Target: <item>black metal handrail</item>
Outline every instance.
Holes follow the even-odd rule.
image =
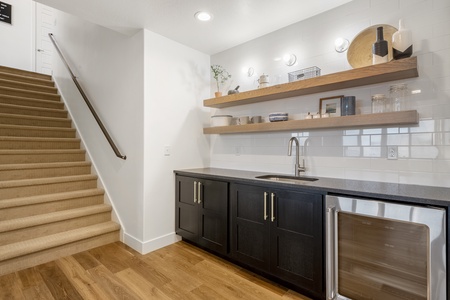
[[[62,60],[69,72],[74,82],[80,93],[94,117],[106,138],[113,150],[117,157],[122,158],[120,159],[126,160],[127,157],[120,152],[100,119],[95,110],[91,104],[87,96],[83,90],[76,77],[69,66],[57,43],[55,38],[52,33],[48,33],[50,38]]]

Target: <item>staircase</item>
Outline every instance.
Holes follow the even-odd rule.
[[[91,173],[91,164],[85,160],[85,151],[80,148],[80,139],[76,138],[76,131],[71,127],[72,123],[50,76],[0,66],[0,276],[86,250],[119,240],[119,225],[111,221],[111,206],[104,204],[104,190],[97,188],[97,176]]]

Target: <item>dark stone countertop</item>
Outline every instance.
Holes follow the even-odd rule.
[[[404,184],[391,183],[371,181],[353,180],[321,177],[313,176],[320,180],[314,181],[301,181],[298,183],[279,182],[255,178],[257,176],[270,174],[279,175],[292,175],[290,174],[281,174],[266,172],[258,172],[228,169],[210,168],[199,168],[197,169],[175,170],[175,174],[201,178],[206,178],[234,182],[271,186],[275,188],[284,188],[308,190],[323,193],[336,194],[385,200],[423,204],[425,205],[450,206],[450,188]]]

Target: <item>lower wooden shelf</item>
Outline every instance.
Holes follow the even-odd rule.
[[[379,126],[402,125],[411,125],[418,124],[419,120],[419,116],[417,110],[408,110],[410,111],[391,112],[387,113],[367,114],[348,116],[303,120],[295,120],[278,122],[237,125],[203,128],[203,134],[222,134],[245,133],[267,132],[286,131],[291,131],[295,130],[300,131],[316,129],[343,128],[368,127]]]

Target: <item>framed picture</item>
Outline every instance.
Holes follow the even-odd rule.
[[[343,96],[344,98],[343,94],[338,96],[334,96],[320,99],[320,105],[319,110],[321,115],[323,115],[327,113],[332,117],[337,116],[341,116],[341,100]]]

